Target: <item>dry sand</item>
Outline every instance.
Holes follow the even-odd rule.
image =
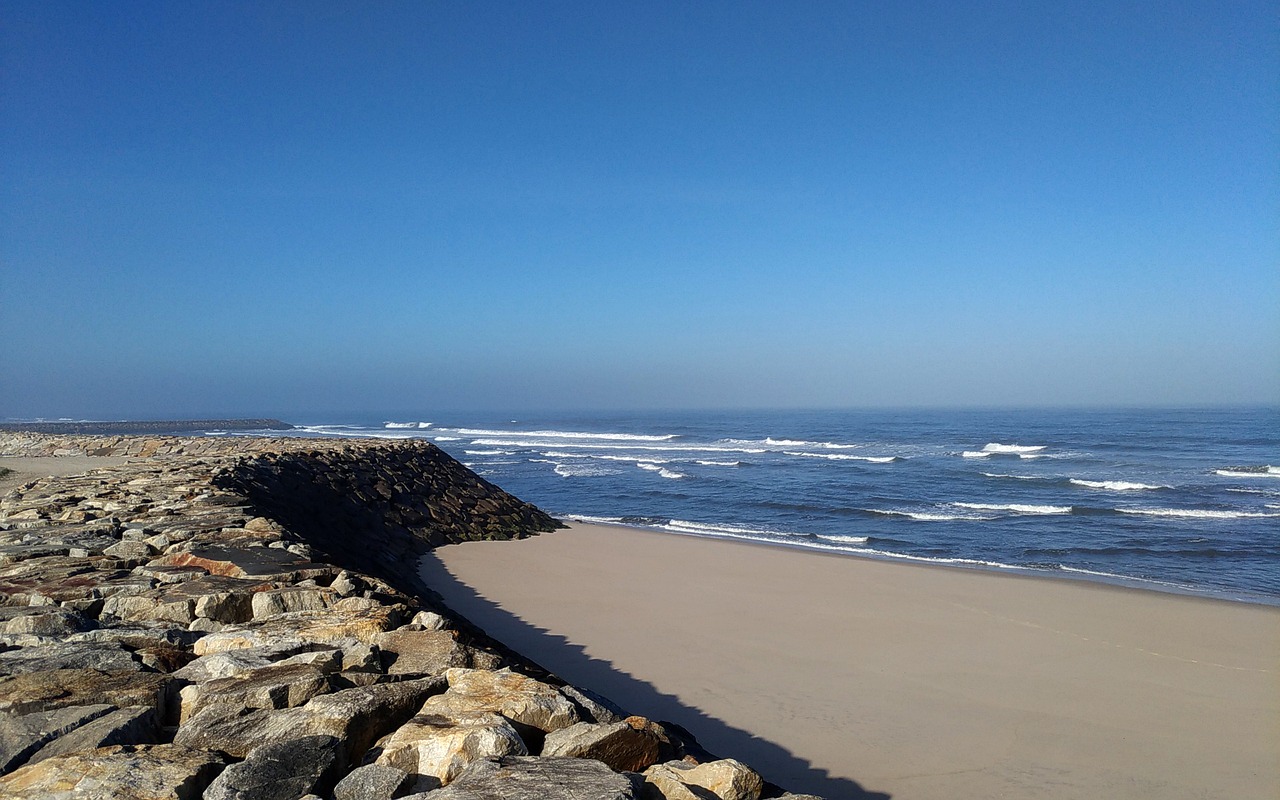
[[[571,529],[523,541],[472,543],[443,547],[423,560],[423,574],[452,607],[509,645],[565,678],[610,697],[636,713],[674,721],[693,731],[707,749],[741,759],[790,790],[842,797],[945,798],[1278,798],[1280,788],[1280,609],[1076,582],[868,560],[596,525],[574,525]]]
[[[0,456],[0,469],[8,468],[11,472],[0,474],[0,495],[15,487],[35,479],[44,477],[82,474],[95,469],[127,463],[128,459],[124,457],[70,456],[38,457],[8,457]]]

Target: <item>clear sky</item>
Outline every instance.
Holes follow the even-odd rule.
[[[500,409],[790,406],[1147,405],[1280,402],[1280,6],[1275,2],[641,2],[0,2],[0,417],[249,414],[440,408]]]

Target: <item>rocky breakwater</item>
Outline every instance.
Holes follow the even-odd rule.
[[[0,798],[331,798],[335,800],[540,798],[742,799],[787,796],[738,761],[710,757],[681,729],[627,713],[519,658],[443,608],[416,582],[415,555],[430,546],[476,538],[512,538],[552,529],[556,521],[485,482],[430,444],[279,439],[48,437],[0,433],[0,455],[132,455],[129,463],[24,483],[0,500]]]

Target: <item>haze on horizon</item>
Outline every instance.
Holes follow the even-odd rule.
[[[1273,2],[892,3],[318,3],[0,2],[0,417],[157,417],[447,408],[473,409],[1274,404],[1280,402],[1280,17]]]

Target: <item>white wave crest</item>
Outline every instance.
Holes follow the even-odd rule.
[[[1072,478],[1069,482],[1074,485],[1095,489],[1111,491],[1132,491],[1165,489],[1170,487],[1159,485],[1155,485],[1126,481],[1094,481]]]
[[[823,539],[831,541],[853,544],[866,544],[869,539],[865,536],[857,536],[838,534],[817,534],[817,537]]]
[[[694,463],[705,466],[714,466],[737,467],[742,466],[744,462],[740,461],[725,461],[703,460],[696,460]]]
[[[618,470],[602,466],[583,463],[569,464],[558,463],[553,469],[556,474],[566,478],[577,477],[595,477],[618,474]]]
[[[675,532],[703,535],[736,536],[758,536],[779,535],[780,532],[759,528],[753,528],[723,524],[712,524],[673,519],[668,523],[659,527]]]
[[[797,440],[787,439],[775,439],[771,437],[767,437],[763,443],[767,445],[781,447],[800,447],[830,449],[856,449],[862,445],[820,441]]]
[[[879,457],[857,456],[842,454],[818,453],[810,453],[795,451],[784,451],[784,455],[799,457],[817,458],[831,460],[846,460],[859,461],[873,463],[890,463],[898,460],[897,456]]]
[[[713,445],[670,445],[591,443],[579,443],[567,441],[521,440],[494,438],[474,438],[470,444],[484,446],[536,448],[586,449],[593,450],[617,450],[629,452],[654,452],[697,453],[705,452],[758,454],[769,452],[763,448],[726,447]]]
[[[962,457],[967,458],[986,458],[992,455],[992,452],[976,451],[962,451]]]
[[[461,441],[463,437],[443,436],[434,436],[433,439],[438,442],[453,441]]]
[[[1222,510],[1204,509],[1175,509],[1141,508],[1125,509],[1118,509],[1121,513],[1162,517],[1196,519],[1232,519],[1280,517],[1280,513],[1274,513]]]
[[[1008,479],[1028,481],[1033,481],[1044,480],[1043,478],[1036,476],[1027,476],[1008,474],[1003,474],[984,472],[981,474],[987,477],[999,479]]]
[[[1280,467],[1277,467],[1269,465],[1261,468],[1249,468],[1221,469],[1215,470],[1215,474],[1226,477],[1241,478],[1273,478],[1280,477]]]
[[[431,422],[389,422],[384,422],[383,428],[392,429],[426,429],[432,426]]]
[[[512,451],[506,450],[463,450],[465,455],[481,456],[492,455],[509,455],[513,454]]]
[[[559,439],[582,440],[657,442],[669,441],[678,438],[678,434],[656,435],[628,434],[624,433],[596,433],[573,431],[539,430],[533,431],[507,431],[482,429],[459,428],[454,431],[462,436],[477,437],[504,436],[525,439]]]
[[[983,448],[983,452],[992,453],[1009,454],[1036,453],[1044,450],[1048,446],[1026,446],[1010,444],[994,443],[987,443]]]
[[[682,479],[687,476],[663,467],[660,463],[645,461],[636,462],[636,466],[642,469],[650,471],[657,472],[661,477],[671,479]]]
[[[955,506],[962,508],[980,511],[1007,512],[1021,514],[1042,515],[1065,514],[1071,513],[1072,506],[1018,504],[996,504],[956,502]]]

